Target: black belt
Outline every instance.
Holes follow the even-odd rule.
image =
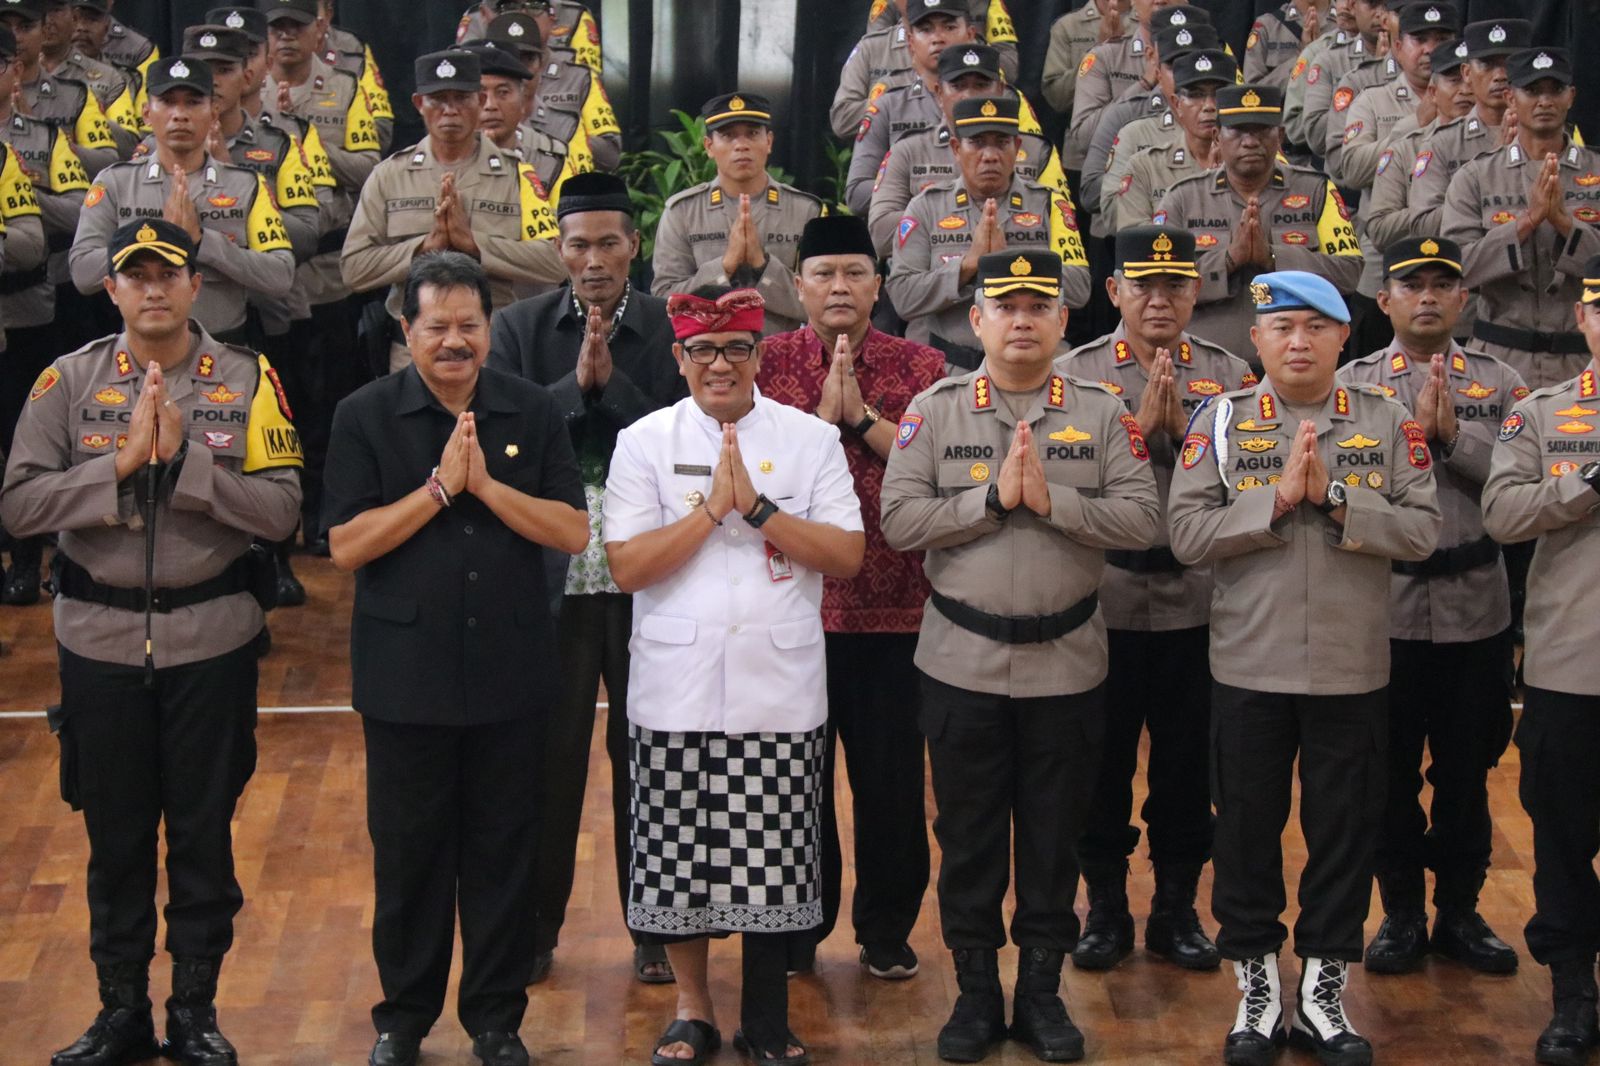
[[[1184,570],[1185,566],[1177,560],[1169,547],[1162,546],[1142,551],[1116,550],[1107,550],[1105,554],[1107,563],[1112,566],[1135,573],[1172,573]]]
[[[1584,336],[1577,332],[1541,332],[1500,325],[1480,318],[1474,323],[1473,332],[1475,337],[1483,341],[1538,354],[1585,354],[1588,350]]]
[[[1007,616],[991,614],[955,601],[932,590],[929,597],[936,608],[953,623],[966,630],[999,642],[1010,644],[1042,643],[1056,639],[1078,628],[1092,617],[1098,606],[1097,594],[1093,593],[1061,612],[1043,616]]]
[[[319,255],[341,251],[348,235],[348,227],[342,227],[319,237],[315,254]]]
[[[948,363],[966,370],[977,370],[985,355],[981,349],[955,343],[935,334],[930,336],[929,344],[946,355]]]
[[[28,270],[0,273],[0,295],[11,295],[24,292],[48,281],[48,271],[44,264]]]
[[[124,588],[99,583],[85,569],[58,552],[53,562],[52,573],[56,594],[73,599],[141,613],[145,610],[146,594],[144,588]],[[251,589],[249,553],[232,563],[221,575],[189,586],[154,589],[150,599],[150,611],[157,613],[166,613]]]
[[[1435,550],[1426,560],[1418,562],[1392,561],[1392,571],[1396,574],[1417,577],[1430,577],[1457,574],[1480,568],[1497,560],[1501,553],[1500,545],[1486,535],[1475,541],[1452,548]]]

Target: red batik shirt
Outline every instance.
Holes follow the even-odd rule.
[[[843,446],[860,503],[866,538],[865,560],[857,577],[848,580],[826,577],[821,617],[826,631],[841,633],[913,633],[919,631],[929,586],[923,574],[921,552],[896,552],[887,545],[880,526],[880,494],[886,463],[855,432],[841,426]],[[855,362],[857,382],[864,402],[877,410],[891,427],[897,425],[911,400],[944,376],[944,355],[935,349],[870,328]],[[757,382],[762,396],[810,412],[817,410],[833,355],[809,325],[766,338]]]

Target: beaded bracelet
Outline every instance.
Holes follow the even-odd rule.
[[[702,503],[701,508],[707,516],[716,527],[721,527],[724,523],[711,512],[708,504]]]
[[[438,469],[436,465],[430,472],[425,482],[425,486],[436,503],[441,507],[451,507],[453,502],[451,496],[445,488],[438,476]]]

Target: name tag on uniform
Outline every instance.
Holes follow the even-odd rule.
[[[713,473],[712,467],[705,465],[674,464],[674,472],[676,475],[699,476],[711,476]]]
[[[792,565],[785,554],[778,550],[770,541],[765,543],[770,580],[775,583],[793,579]]]

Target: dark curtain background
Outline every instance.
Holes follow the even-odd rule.
[[[654,130],[670,127],[672,107],[695,113],[705,98],[740,87],[739,57],[742,19],[793,18],[796,26],[790,83],[772,90],[779,126],[774,162],[795,173],[804,187],[830,171],[823,146],[830,140],[826,116],[845,58],[861,34],[868,0],[589,0],[602,29],[606,62],[605,80],[630,149],[645,146]],[[335,20],[370,43],[388,84],[397,112],[396,147],[408,146],[420,136],[420,124],[409,103],[414,57],[450,43],[467,0],[339,0]],[[1466,0],[1466,18],[1527,17],[1536,23],[1536,39],[1572,49],[1578,80],[1578,103],[1573,116],[1590,144],[1600,143],[1600,66],[1581,62],[1584,55],[1600,52],[1600,0]],[[1084,0],[1008,0],[1021,42],[1021,87],[1035,100],[1052,21]],[[184,27],[200,21],[214,0],[117,0],[117,16],[151,35],[168,53]],[[1195,0],[1210,11],[1221,33],[1240,53],[1255,13],[1277,5],[1268,0]]]

